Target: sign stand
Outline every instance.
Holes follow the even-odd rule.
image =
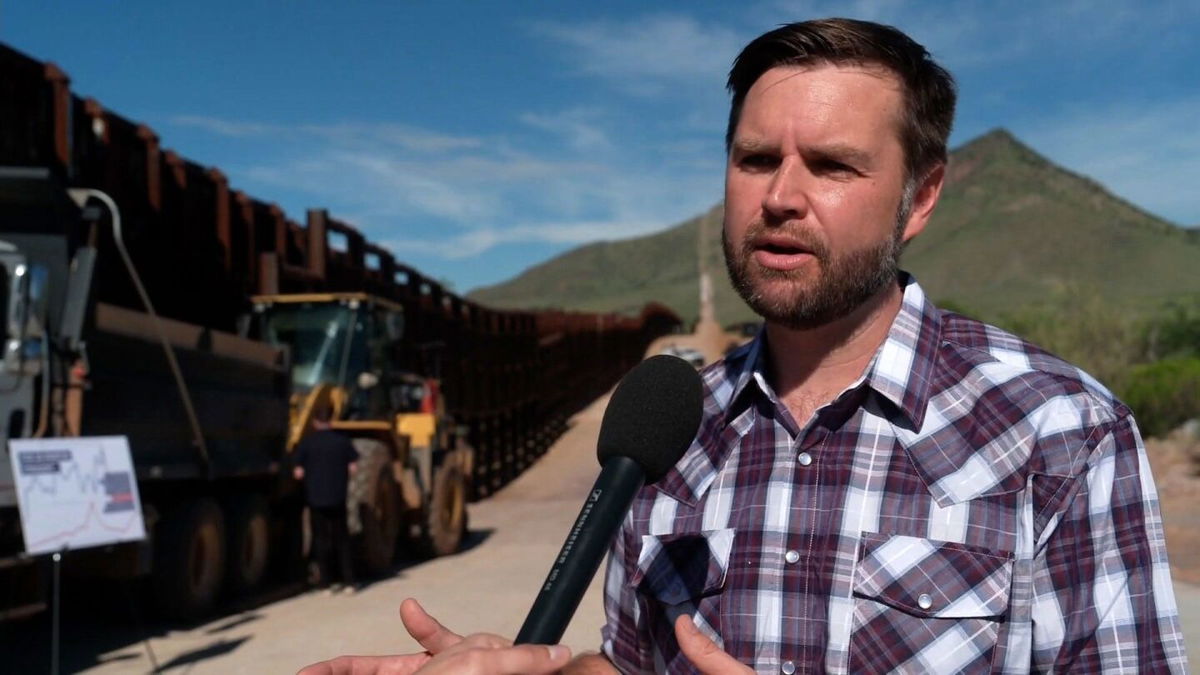
[[[14,439],[8,442],[8,457],[13,478],[26,554],[32,556],[50,554],[52,563],[51,674],[58,675],[60,665],[61,577],[62,556],[69,550],[145,540],[146,536],[135,472],[127,437],[122,436]]]
[[[53,562],[52,616],[51,653],[51,675],[58,675],[59,671],[60,607],[60,591],[61,577],[60,573],[62,552],[54,552],[51,557]]]

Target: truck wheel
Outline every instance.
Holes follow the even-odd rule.
[[[216,601],[224,574],[225,552],[224,524],[221,509],[212,498],[202,498],[183,505],[158,524],[155,529],[155,551],[152,575],[157,599],[164,614],[176,619],[191,619],[201,616],[212,608]]]
[[[358,471],[351,482],[349,511],[356,513],[361,523],[361,556],[368,574],[381,575],[390,571],[395,558],[397,539],[400,529],[400,491],[392,472],[390,452],[384,443],[371,439],[354,439],[354,445],[359,454]]]
[[[458,551],[467,528],[467,518],[466,499],[468,490],[466,476],[454,455],[450,455],[434,471],[432,494],[423,515],[421,531],[421,549],[426,556],[433,557],[448,555]]]
[[[270,526],[266,502],[262,496],[253,494],[239,496],[229,502],[227,510],[229,523],[228,534],[227,582],[234,595],[240,595],[255,588],[264,578],[270,554]]]

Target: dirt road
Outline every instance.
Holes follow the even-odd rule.
[[[291,673],[307,663],[345,653],[397,653],[416,649],[401,626],[396,611],[403,597],[416,596],[447,625],[463,632],[484,631],[515,635],[598,470],[593,452],[606,397],[584,411],[542,460],[519,479],[492,498],[471,506],[471,548],[457,555],[404,568],[392,578],[374,582],[356,595],[329,597],[316,593],[305,593],[183,630],[138,632],[127,625],[111,628],[95,623],[68,622],[64,627],[64,672],[111,673],[152,673],[151,655],[164,673]],[[577,651],[598,647],[602,612],[598,577],[563,640]],[[1200,586],[1176,583],[1190,653],[1200,655]],[[0,662],[0,672],[45,672],[44,668],[7,669],[15,662],[6,655]],[[15,663],[43,663],[44,640],[37,655],[24,654]]]

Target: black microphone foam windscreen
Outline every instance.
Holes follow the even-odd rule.
[[[702,385],[700,377],[694,367],[682,359],[668,355],[658,355],[645,360],[628,372],[617,386],[605,411],[599,435],[597,455],[602,466],[610,456],[621,455],[634,460],[645,470],[647,484],[654,483],[669,471],[691,444],[699,427],[702,411]]]

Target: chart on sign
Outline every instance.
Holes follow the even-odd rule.
[[[145,539],[145,534],[135,475],[127,440],[124,436],[15,440],[10,442],[9,451],[27,553],[33,555]]]

